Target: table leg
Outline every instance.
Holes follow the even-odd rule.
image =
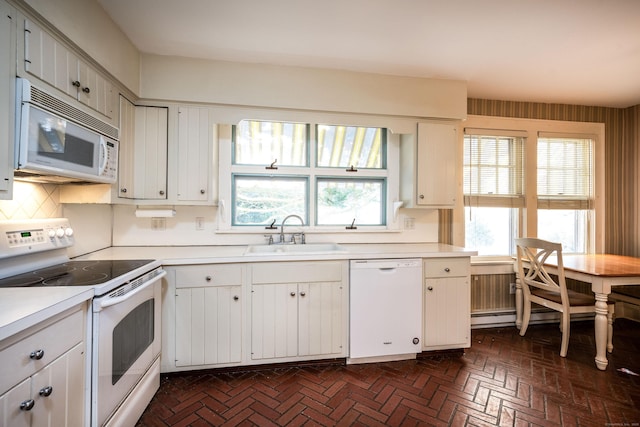
[[[607,319],[608,309],[607,302],[608,298],[607,294],[600,293],[596,293],[595,296],[596,301],[595,306],[595,332],[596,352],[595,363],[599,370],[604,370],[607,368],[608,362],[606,355],[608,322]]]

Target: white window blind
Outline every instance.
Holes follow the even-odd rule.
[[[540,134],[538,138],[537,151],[538,163],[537,176],[538,209],[590,209],[593,201],[593,139],[587,138],[556,137]]]
[[[524,207],[524,170],[523,161],[524,137],[515,132],[511,135],[505,132],[492,132],[488,134],[479,134],[479,130],[475,129],[471,130],[465,129],[464,146],[464,206],[505,207]],[[468,134],[472,130],[475,134]]]

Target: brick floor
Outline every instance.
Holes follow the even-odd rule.
[[[520,337],[514,327],[472,330],[472,347],[463,352],[420,356],[417,360],[359,365],[346,365],[342,363],[246,369],[234,371],[208,371],[162,375],[160,389],[139,421],[137,426],[299,426],[613,426],[640,426],[640,377],[626,373],[622,369],[640,374],[640,325],[622,318],[615,322],[614,351],[610,356],[607,371],[598,371],[594,363],[593,323],[584,321],[572,323],[571,339],[567,358],[560,358],[560,335],[558,325],[531,325],[525,337]]]

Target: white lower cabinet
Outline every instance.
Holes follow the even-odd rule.
[[[238,363],[242,362],[243,340],[243,281],[245,266],[237,264],[215,264],[199,266],[183,266],[174,268],[175,284],[173,291],[173,300],[175,309],[174,338],[169,341],[174,343],[167,356],[174,355],[174,368],[193,367],[200,367]]]
[[[0,358],[3,362],[0,395],[0,425],[16,427],[29,426],[65,426],[72,427],[84,425],[86,397],[85,376],[86,345],[84,340],[86,319],[86,303],[80,309],[72,312],[37,330],[33,328],[19,334],[14,341],[10,338],[8,343],[0,343]]]
[[[348,263],[344,262],[290,262],[254,264],[252,268],[251,291],[251,359],[254,361],[279,359],[284,360],[332,358],[346,356],[347,329]]]
[[[424,273],[423,306],[423,351],[462,348],[470,348],[470,258],[466,257],[458,258],[441,258],[425,259],[423,266]]]

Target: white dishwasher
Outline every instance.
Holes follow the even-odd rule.
[[[395,360],[411,358],[421,351],[422,321],[422,259],[374,259],[372,260],[350,260],[350,343],[348,363],[359,363],[368,361],[363,358],[374,358],[370,361],[385,360]]]

